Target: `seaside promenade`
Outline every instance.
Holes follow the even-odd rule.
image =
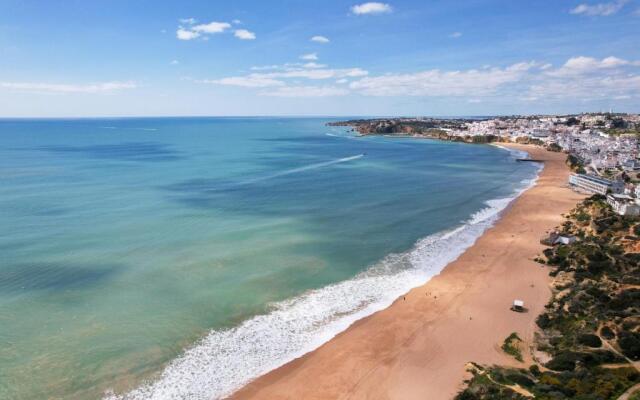
[[[257,379],[235,394],[233,399],[361,399],[444,400],[453,398],[462,385],[466,373],[465,364],[470,361],[486,364],[524,365],[505,355],[498,347],[511,332],[516,332],[529,344],[535,331],[535,318],[543,309],[550,296],[548,270],[532,260],[544,249],[539,240],[546,232],[562,222],[562,214],[571,210],[583,197],[567,188],[568,169],[565,164],[566,154],[549,152],[540,148],[510,145],[515,148],[527,151],[532,158],[543,161],[545,166],[536,184],[513,202],[496,225],[487,231],[475,244],[428,283],[411,291],[388,308],[357,322],[320,348]],[[527,313],[514,313],[508,309],[515,298],[524,300],[528,308]]]

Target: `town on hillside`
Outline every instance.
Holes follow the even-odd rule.
[[[420,137],[472,143],[490,143],[509,142],[542,145],[553,151],[562,151],[568,153],[568,163],[575,173],[568,182],[575,190],[607,196],[607,201],[619,215],[640,216],[640,161],[639,157],[640,115],[608,112],[565,115],[508,116],[489,118],[430,118],[424,117],[363,119],[329,123],[333,126],[349,126],[360,135],[386,135]]]

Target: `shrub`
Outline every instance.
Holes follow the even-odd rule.
[[[543,313],[538,316],[536,320],[536,324],[543,330],[549,328],[551,325],[551,320],[548,314],[547,313]]]
[[[635,361],[636,360],[640,360],[640,333],[627,331],[621,331],[618,336],[618,344],[622,350],[624,355]]]
[[[531,365],[529,368],[530,373],[537,377],[539,377],[541,373],[540,368],[537,366],[539,365],[533,364],[535,365]]]
[[[559,371],[574,371],[576,364],[576,362],[581,360],[577,353],[569,352],[562,352],[555,357],[546,364],[546,367],[552,370]]]
[[[501,347],[504,352],[514,357],[517,361],[523,362],[522,353],[521,355],[520,345],[523,341],[519,337],[516,332],[513,332],[505,339]]]
[[[579,344],[594,348],[598,348],[602,346],[602,342],[600,338],[596,335],[592,334],[580,334],[577,339]]]
[[[523,387],[530,387],[534,385],[534,381],[527,376],[521,373],[510,373],[505,376],[505,378],[509,381],[519,385]]]
[[[608,340],[611,340],[615,338],[616,336],[615,332],[608,326],[603,326],[600,331],[601,336]]]

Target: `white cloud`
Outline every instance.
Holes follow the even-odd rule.
[[[563,66],[558,69],[548,72],[549,75],[558,76],[567,76],[584,74],[603,69],[615,68],[630,65],[640,65],[640,62],[633,62],[611,56],[600,60],[591,57],[577,56],[569,59]]]
[[[283,86],[270,91],[261,92],[260,95],[264,96],[285,97],[320,97],[343,96],[349,94],[349,89],[331,86]]]
[[[235,20],[232,20],[232,23],[235,25],[237,25],[242,23],[241,20],[237,19],[233,19]]]
[[[328,66],[325,64],[320,64],[313,62],[309,62],[302,65],[305,68],[317,69],[320,68],[325,68]]]
[[[330,41],[327,37],[318,35],[314,36],[310,39],[310,40],[314,42],[321,43],[329,43]]]
[[[269,70],[273,70],[281,68],[281,66],[277,65],[264,65],[262,66],[253,66],[249,69],[256,71]]]
[[[187,30],[183,28],[179,28],[176,32],[176,37],[180,40],[190,40],[198,38],[200,35],[200,33],[189,30]]]
[[[604,99],[619,98],[623,96],[636,96],[640,89],[640,76],[636,75],[618,74],[605,74],[596,76],[578,76],[571,79],[557,79],[545,80],[530,86],[529,93],[533,96],[548,99],[578,99],[583,100]]]
[[[531,62],[514,64],[506,68],[495,68],[479,70],[474,69],[463,71],[442,71],[437,69],[407,74],[391,74],[374,77],[368,77],[355,81],[350,84],[351,89],[356,90],[368,95],[379,96],[484,96],[494,94],[501,86],[518,81],[536,64]]]
[[[245,29],[239,29],[234,31],[234,36],[242,40],[252,40],[256,39],[256,35],[252,32]]]
[[[351,13],[358,15],[373,14],[377,14],[388,13],[392,11],[392,7],[387,3],[375,2],[368,2],[357,5],[351,6]]]
[[[375,96],[411,96],[453,98],[470,103],[500,100],[505,101],[537,102],[566,100],[583,102],[609,100],[640,99],[640,61],[633,61],[611,56],[602,59],[580,56],[576,56],[555,67],[551,64],[531,61],[517,63],[503,67],[486,66],[478,69],[456,70],[444,70],[434,69],[401,74],[394,73],[372,76],[367,71],[360,68],[330,68],[313,62],[253,67],[257,72],[242,76],[231,77],[201,82],[242,87],[264,89],[257,94],[280,97],[317,97],[356,94]],[[329,81],[333,83],[322,84],[316,83]]]
[[[3,88],[23,91],[57,93],[108,93],[125,89],[132,89],[138,86],[132,82],[115,82],[106,82],[100,83],[79,85],[77,84],[59,84],[45,83],[23,82],[0,82],[0,87]]]
[[[570,11],[571,14],[593,16],[609,16],[615,14],[623,8],[626,3],[628,3],[628,0],[619,0],[613,2],[592,4],[588,4],[584,3],[579,5],[571,10]]]
[[[460,38],[463,34],[460,32],[454,32],[450,34],[449,37],[455,39]]]
[[[214,80],[209,80],[205,83],[214,83],[247,87],[274,86],[282,84],[281,79],[300,79],[317,80],[364,77],[369,73],[361,68],[332,69],[322,68],[315,69],[307,68],[286,68],[275,72],[253,73],[245,76],[231,77]]]
[[[260,88],[280,86],[284,85],[284,82],[274,79],[263,74],[251,74],[246,76],[232,77],[225,78],[214,80],[202,80],[197,82],[203,83],[242,87],[251,88]]]
[[[363,77],[369,74],[368,72],[359,68],[349,68],[347,69],[293,69],[285,71],[268,73],[263,75],[272,78],[300,78],[314,80],[319,80],[337,78],[354,77]]]
[[[224,22],[214,22],[216,21],[205,24],[201,24],[193,26],[192,30],[196,32],[210,34],[221,33],[230,28],[231,28],[231,24]]]
[[[546,70],[543,74],[532,79],[529,89],[529,96],[534,97],[552,99],[579,99],[585,101],[596,99],[619,99],[625,96],[636,96],[640,89],[640,77],[634,73],[640,66],[640,61],[630,61],[611,56],[601,59],[580,56],[571,58],[559,68]]]
[[[176,32],[176,35],[178,39],[186,41],[196,39],[200,37],[204,40],[208,40],[208,37],[202,35],[208,35],[222,33],[231,28],[231,24],[224,22],[212,22],[205,24],[194,25],[197,21],[193,18],[188,18],[186,19],[181,19],[180,22],[189,26],[186,27],[181,25]]]
[[[319,59],[317,53],[308,53],[310,54],[305,54],[301,56],[300,55],[300,59],[310,61],[316,61]]]

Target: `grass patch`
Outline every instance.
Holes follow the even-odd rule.
[[[516,332],[513,332],[505,339],[501,347],[501,348],[505,353],[514,357],[517,361],[524,362],[522,355],[521,348],[523,342]]]

